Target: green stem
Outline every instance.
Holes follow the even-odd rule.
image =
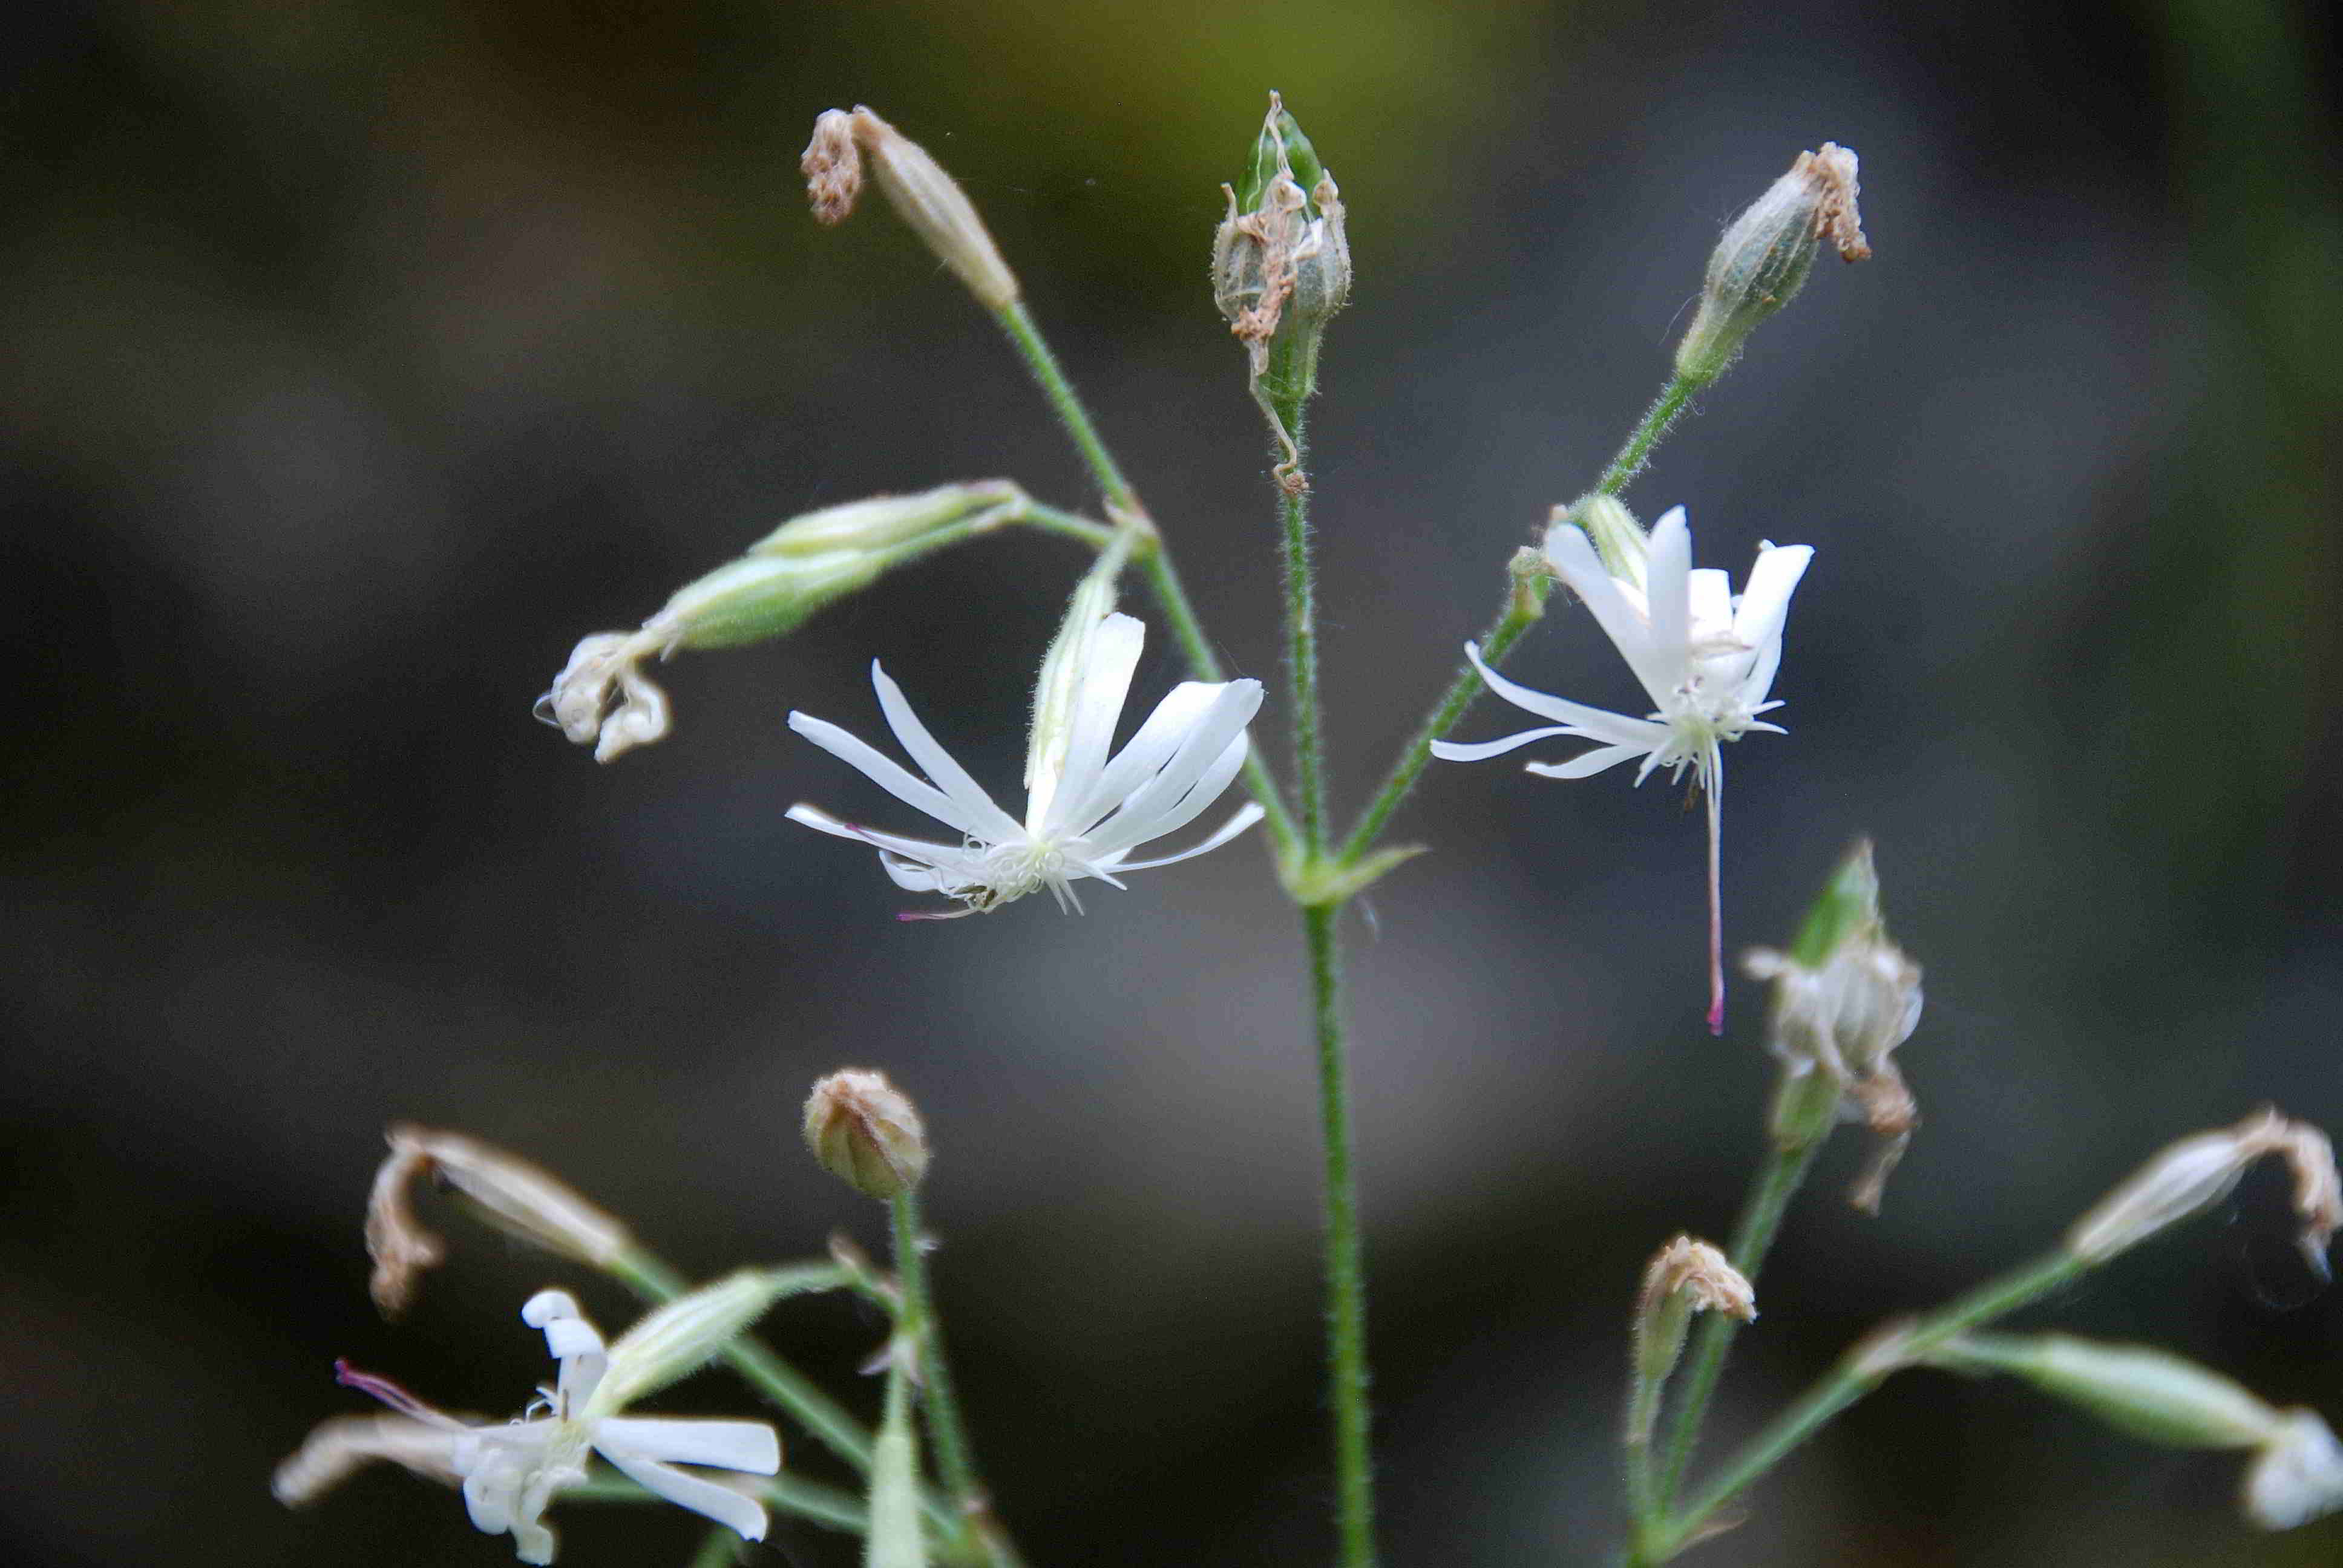
[[[1114,528],[1072,513],[1026,498],[1016,508],[1015,519],[1041,530],[1078,540],[1095,549],[1102,550],[1114,538]]]
[[[1124,477],[1021,300],[1012,300],[994,312],[998,320],[1034,377],[1052,409],[1091,472],[1111,506],[1124,512],[1144,515],[1135,491]]]
[[[795,1418],[807,1431],[862,1473],[868,1473],[871,1462],[872,1437],[848,1412],[827,1396],[805,1376],[755,1338],[743,1334],[727,1346],[721,1356],[775,1405]],[[638,1247],[620,1253],[608,1261],[606,1270],[645,1300],[662,1304],[684,1293],[689,1287],[687,1281],[661,1260]]]
[[[1664,1563],[1695,1539],[1709,1518],[1837,1413],[1851,1405],[1894,1372],[1921,1361],[1928,1352],[1967,1331],[2017,1310],[2070,1283],[2092,1266],[2087,1261],[2061,1250],[2005,1275],[1904,1327],[1871,1337],[1847,1352],[1832,1372],[1782,1412],[1735,1455],[1692,1503],[1670,1519],[1656,1538],[1639,1543],[1632,1563]]]
[[[1303,909],[1312,992],[1313,1025],[1319,1056],[1326,1215],[1324,1266],[1328,1326],[1330,1401],[1334,1413],[1334,1453],[1338,1478],[1338,1519],[1342,1568],[1370,1568],[1376,1557],[1365,1324],[1365,1282],[1353,1153],[1348,1065],[1340,1009],[1337,925],[1340,904],[1317,904]]]
[[[1016,1568],[1018,1555],[993,1512],[976,1467],[950,1375],[940,1316],[934,1309],[928,1279],[918,1199],[914,1191],[906,1190],[890,1201],[896,1272],[900,1290],[898,1327],[900,1339],[917,1347],[919,1384],[939,1473],[967,1531],[974,1533],[987,1561],[997,1568]]]
[[[1707,383],[1678,374],[1673,377],[1596,483],[1595,493],[1616,497],[1647,464],[1652,452],[1684,413],[1694,394]]]
[[[1815,1135],[1793,1149],[1774,1148],[1753,1182],[1733,1236],[1728,1257],[1735,1268],[1753,1287],[1791,1201],[1805,1180],[1825,1139]],[[1704,1313],[1670,1434],[1667,1462],[1654,1497],[1663,1508],[1674,1498],[1699,1436],[1702,1422],[1742,1320],[1727,1312]]]
[[[1409,743],[1335,857],[1339,865],[1355,865],[1377,843],[1390,819],[1414,787],[1431,757],[1430,743],[1446,734],[1485,689],[1485,685],[1471,665],[1464,663]],[[1509,596],[1507,605],[1481,639],[1482,658],[1493,667],[1499,666],[1520,637],[1541,618],[1538,598],[1528,598],[1518,588]]]
[[[1271,369],[1262,377],[1258,390],[1279,431],[1284,456],[1275,468],[1283,558],[1284,605],[1297,788],[1300,796],[1302,846],[1313,859],[1323,849],[1326,841],[1322,742],[1322,706],[1320,695],[1313,563],[1311,550],[1305,440],[1305,409],[1314,369],[1316,334],[1306,334],[1272,347]]]

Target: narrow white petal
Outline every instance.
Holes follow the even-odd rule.
[[[1656,705],[1665,702],[1665,694],[1681,678],[1681,661],[1667,665],[1655,655],[1652,629],[1645,612],[1628,598],[1619,583],[1608,574],[1591,543],[1578,528],[1565,523],[1550,528],[1546,539],[1546,557],[1564,581],[1580,598]]]
[[[1128,846],[1151,834],[1133,834],[1131,828],[1173,811],[1204,774],[1224,759],[1229,746],[1242,739],[1245,728],[1261,705],[1262,689],[1258,680],[1242,679],[1220,686],[1209,708],[1188,728],[1172,757],[1151,778],[1146,779],[1121,802],[1113,822],[1097,840]],[[1086,826],[1075,819],[1071,826]]]
[[[1459,761],[1474,761],[1503,754],[1536,740],[1575,733],[1574,726],[1559,725],[1534,729],[1491,741],[1476,743],[1460,743],[1439,740],[1431,741],[1430,749],[1434,756],[1443,759]]]
[[[1734,611],[1729,573],[1718,568],[1699,568],[1689,572],[1687,580],[1690,625],[1704,636],[1727,630],[1734,626]]]
[[[1691,542],[1684,508],[1677,506],[1664,515],[1652,529],[1647,567],[1647,593],[1650,609],[1650,636],[1655,667],[1666,670],[1666,686],[1673,686],[1687,658],[1690,630],[1690,571]],[[1666,687],[1651,691],[1655,702],[1664,706]]]
[[[981,837],[979,816],[958,800],[916,777],[878,750],[835,725],[795,710],[788,718],[790,729],[852,766],[898,799],[958,831]],[[1005,824],[1010,819],[992,809]]]
[[[1186,735],[1202,719],[1228,684],[1188,681],[1178,684],[1157,705],[1144,723],[1107,766],[1083,799],[1070,802],[1061,824],[1077,830],[1094,825],[1147,779],[1161,769],[1177,752]]]
[[[807,803],[793,805],[786,814],[789,819],[838,837],[852,839],[922,864],[944,868],[960,885],[981,878],[981,855],[980,851],[896,836],[847,823]],[[898,877],[899,886],[914,887]]]
[[[651,1460],[603,1450],[604,1457],[628,1477],[661,1497],[730,1528],[745,1540],[762,1541],[769,1519],[761,1504],[724,1485]]]
[[[1003,838],[1015,822],[932,737],[918,719],[899,687],[873,659],[872,682],[889,725],[915,763],[925,771],[937,788],[960,808],[971,825],[962,827],[962,830],[990,840]],[[940,813],[930,812],[947,821]]]
[[[1199,856],[1227,843],[1260,820],[1264,814],[1262,808],[1256,802],[1250,802],[1201,843],[1179,853],[1151,860],[1117,864],[1114,869],[1121,872],[1153,869]]]
[[[1467,642],[1466,655],[1493,690],[1502,697],[1530,712],[1581,729],[1588,738],[1615,744],[1635,744],[1655,729],[1664,729],[1649,720],[1634,719],[1539,692],[1505,678],[1483,661],[1476,644]]]
[[[1529,763],[1525,765],[1525,770],[1540,776],[1561,779],[1579,779],[1592,776],[1618,764],[1647,754],[1648,748],[1624,745],[1600,747],[1561,763],[1554,764]]]
[[[1153,804],[1141,794],[1133,796],[1131,803],[1086,839],[1110,856],[1182,829],[1218,799],[1241,769],[1249,754],[1250,738],[1242,732],[1230,740],[1200,776],[1176,799],[1156,797]]]
[[[919,892],[943,892],[948,885],[954,887],[965,885],[965,879],[953,879],[933,867],[913,863],[883,849],[880,853],[882,870],[896,886],[909,891]]]
[[[595,1445],[608,1455],[615,1448],[639,1457],[662,1462],[713,1466],[769,1475],[779,1472],[781,1453],[778,1434],[768,1422],[746,1420],[639,1417],[610,1417],[597,1423]]]
[[[1755,662],[1743,685],[1743,699],[1754,707],[1769,693],[1781,659],[1783,634],[1790,598],[1814,555],[1811,547],[1773,547],[1761,551],[1735,614],[1735,637],[1756,650]]]
[[[1106,618],[1092,641],[1073,701],[1061,771],[1046,802],[1039,799],[1042,789],[1035,788],[1036,799],[1029,808],[1029,825],[1055,829],[1067,822],[1066,806],[1077,804],[1091,793],[1100,776],[1143,646],[1144,625],[1132,617],[1116,613]],[[1042,816],[1040,824],[1031,820],[1037,809]]]

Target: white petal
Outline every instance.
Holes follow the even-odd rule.
[[[1616,745],[1599,748],[1558,764],[1525,764],[1525,770],[1541,776],[1560,779],[1576,779],[1593,776],[1622,762],[1647,754],[1649,749],[1636,746]]]
[[[1812,547],[1771,547],[1761,551],[1735,616],[1735,637],[1756,650],[1755,659],[1743,687],[1744,700],[1754,706],[1769,692],[1781,659],[1783,632],[1789,599],[1812,558]]]
[[[648,1459],[604,1451],[604,1456],[625,1474],[658,1495],[729,1527],[746,1540],[763,1540],[769,1521],[763,1506],[731,1488]]]
[[[1240,732],[1181,796],[1160,807],[1151,807],[1143,795],[1134,795],[1131,804],[1088,837],[1094,847],[1111,856],[1183,828],[1218,799],[1242,769],[1249,754],[1249,736]]]
[[[1704,637],[1725,633],[1734,627],[1734,611],[1729,573],[1718,568],[1698,568],[1688,573],[1689,623],[1694,634]]]
[[[1143,645],[1144,625],[1131,616],[1116,614],[1108,616],[1092,638],[1079,687],[1074,695],[1062,770],[1044,810],[1044,822],[1052,829],[1069,820],[1063,807],[1078,803],[1091,793],[1100,777]]]
[[[1647,568],[1647,594],[1650,609],[1650,638],[1655,668],[1664,671],[1664,685],[1651,691],[1655,702],[1664,707],[1666,691],[1674,686],[1687,659],[1691,628],[1690,582],[1691,543],[1684,508],[1677,506],[1664,514],[1652,528]]]
[[[1162,769],[1176,753],[1182,740],[1223,691],[1226,683],[1186,682],[1178,684],[1157,705],[1145,722],[1107,766],[1083,799],[1071,801],[1062,817],[1062,825],[1079,831],[1093,826],[1141,783]]]
[[[1548,560],[1584,604],[1656,705],[1660,705],[1681,677],[1681,663],[1667,665],[1655,655],[1651,626],[1644,611],[1633,602],[1603,566],[1591,542],[1575,525],[1557,524],[1548,530],[1545,548]]]
[[[1663,730],[1665,727],[1538,692],[1505,678],[1483,661],[1477,645],[1468,642],[1465,648],[1469,658],[1494,692],[1526,710],[1575,728],[1590,739],[1623,745],[1637,745],[1656,729]]]
[[[873,685],[890,729],[910,756],[941,791],[966,812],[973,825],[961,829],[984,839],[1002,838],[1002,829],[1013,821],[931,736],[918,719],[901,691],[874,658],[872,668]]]
[[[982,859],[980,851],[893,835],[846,823],[809,804],[799,803],[785,813],[789,819],[835,836],[853,839],[916,862],[942,868],[960,884],[981,879]],[[897,878],[900,886],[914,886]]]
[[[916,777],[878,750],[835,725],[795,710],[789,717],[789,728],[852,766],[898,799],[960,832],[980,837],[979,816],[945,793]],[[1013,829],[1014,824],[995,808],[990,808],[992,814]]]
[[[607,1455],[616,1450],[655,1461],[714,1466],[767,1475],[779,1473],[781,1449],[775,1430],[767,1422],[747,1420],[643,1417],[610,1417],[597,1422],[594,1445]]]
[[[1157,859],[1116,865],[1115,869],[1124,871],[1153,869],[1202,855],[1228,842],[1259,821],[1265,813],[1257,801],[1248,804],[1203,841],[1183,851]]]
[[[1243,738],[1244,729],[1260,707],[1262,690],[1258,680],[1243,679],[1222,684],[1206,710],[1185,731],[1174,754],[1154,776],[1145,779],[1121,801],[1118,814],[1101,832],[1084,835],[1103,847],[1128,846],[1169,828],[1142,831],[1142,825],[1170,816],[1203,776],[1225,759],[1228,748]]]
[[[1429,744],[1432,753],[1442,759],[1460,761],[1474,761],[1503,754],[1535,740],[1576,733],[1574,727],[1564,725],[1534,729],[1487,742],[1463,744],[1435,739]]]

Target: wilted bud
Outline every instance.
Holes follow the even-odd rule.
[[[1633,1322],[1635,1389],[1630,1406],[1627,1442],[1637,1444],[1648,1442],[1658,1406],[1658,1393],[1679,1360],[1692,1314],[1703,1311],[1719,1312],[1748,1322],[1756,1317],[1752,1285],[1715,1246],[1681,1234],[1656,1253],[1645,1271]]]
[[[834,226],[850,214],[861,186],[861,155],[870,156],[881,189],[904,220],[987,307],[998,311],[1017,300],[1021,288],[963,191],[929,154],[865,106],[858,106],[851,113],[832,109],[820,116],[800,165],[809,180],[809,196],[819,221]]]
[[[2247,1520],[2263,1530],[2289,1530],[2343,1507],[2343,1447],[2323,1420],[2309,1410],[2295,1409],[2280,1412],[2281,1425],[2276,1434],[2263,1444],[2246,1478],[2242,1502]]]
[[[1802,152],[1789,171],[1728,226],[1708,263],[1700,307],[1676,356],[1676,371],[1687,379],[1705,384],[1723,373],[1737,356],[1751,330],[1794,297],[1808,276],[1820,241],[1827,238],[1845,262],[1867,259],[1871,251],[1861,231],[1857,206],[1857,158],[1852,151],[1826,142],[1819,152]]]
[[[831,1074],[817,1082],[805,1108],[804,1134],[809,1151],[826,1170],[870,1197],[889,1201],[919,1187],[930,1160],[923,1125],[913,1104],[880,1072],[849,1070]]]
[[[2165,1149],[2077,1221],[2065,1237],[2068,1251],[2096,1264],[2214,1205],[2226,1196],[2250,1165],[2268,1155],[2285,1159],[2293,1174],[2295,1208],[2302,1223],[2298,1244],[2310,1268],[2323,1279],[2330,1273],[2326,1254],[2337,1230],[2343,1229],[2343,1190],[2329,1138],[2317,1128],[2282,1117],[2274,1108],[2266,1108],[2232,1127],[2185,1139]]]
[[[635,633],[598,633],[580,640],[568,663],[536,705],[538,718],[558,726],[574,744],[595,744],[597,759],[606,763],[637,746],[662,739],[671,727],[668,698],[642,671],[643,663],[684,648],[704,649],[737,646],[789,633],[827,605],[868,587],[883,573],[930,550],[996,528],[1020,515],[1029,499],[1014,483],[997,480],[943,486],[917,495],[876,498],[818,510],[786,521],[739,558],[688,584]]]
[[[1647,591],[1648,538],[1644,528],[1624,505],[1612,496],[1599,493],[1588,495],[1570,506],[1554,508],[1547,533],[1550,541],[1558,529],[1574,528],[1584,532],[1594,544],[1608,575],[1642,591]]]
[[[1872,848],[1865,840],[1855,845],[1810,910],[1790,954],[1755,949],[1743,960],[1746,973],[1775,983],[1767,1022],[1767,1048],[1784,1065],[1774,1112],[1774,1136],[1784,1148],[1795,1147],[1825,1133],[1832,1118],[1863,1120],[1878,1141],[1875,1153],[1850,1195],[1855,1206],[1875,1212],[1887,1178],[1901,1156],[1918,1121],[1916,1104],[1890,1055],[1915,1030],[1922,1010],[1921,970],[1888,940],[1880,910]]]
[[[541,1248],[599,1267],[632,1245],[623,1224],[546,1172],[506,1151],[458,1134],[401,1124],[389,1129],[387,1138],[392,1152],[377,1171],[364,1231],[375,1267],[370,1290],[385,1316],[396,1316],[410,1300],[417,1276],[444,1258],[443,1244],[417,1220],[407,1201],[407,1189],[416,1177],[432,1173],[473,1203],[483,1219]]]
[[[1275,93],[1240,187],[1223,186],[1228,212],[1214,238],[1212,276],[1215,303],[1247,351],[1255,379],[1265,371],[1270,343],[1281,331],[1313,337],[1347,299],[1353,277],[1343,209],[1334,180],[1320,165],[1315,150]],[[1307,384],[1292,391],[1307,396]]]

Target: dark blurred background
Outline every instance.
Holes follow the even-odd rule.
[[[841,1063],[889,1070],[927,1111],[940,1282],[984,1464],[1037,1563],[1308,1563],[1329,1555],[1316,1315],[1314,1113],[1293,920],[1253,843],[1093,896],[1079,920],[1033,900],[981,920],[906,925],[870,855],[783,821],[797,799],[923,828],[781,725],[794,706],[880,737],[865,667],[881,655],[950,746],[1012,797],[1030,673],[1081,559],[1047,538],[1001,538],[923,563],[780,643],[671,664],[672,739],[603,769],[528,714],[580,634],[627,626],[788,515],[876,492],[998,475],[1083,510],[1096,499],[996,332],[882,207],[824,233],[804,213],[794,163],[818,110],[869,101],[965,182],[1176,549],[1232,667],[1278,678],[1265,446],[1203,277],[1209,236],[1270,88],[1281,88],[1342,183],[1360,284],[1329,341],[1315,470],[1338,796],[1354,807],[1494,604],[1505,556],[1590,478],[1654,391],[1717,229],[1807,146],[1858,148],[1875,262],[1819,270],[1629,497],[1645,516],[1687,502],[1704,563],[1743,568],[1761,537],[1816,545],[1777,691],[1793,731],[1736,750],[1725,837],[1728,940],[1780,941],[1845,842],[1874,834],[1896,933],[1927,968],[1928,1015],[1901,1057],[1927,1121],[1877,1221],[1840,1202],[1860,1141],[1845,1134],[1788,1227],[1715,1425],[1745,1432],[1861,1331],[2026,1258],[2157,1146],[2265,1102],[2341,1125],[2337,405],[2343,364],[2332,13],[2244,0],[2114,6],[1080,5],[123,4],[45,5],[7,49],[0,610],[14,734],[4,768],[7,1071],[0,1109],[0,1555],[13,1562],[505,1563],[449,1496],[386,1471],[297,1515],[270,1501],[268,1470],[319,1418],[360,1407],[329,1375],[340,1354],[458,1409],[515,1411],[550,1366],[517,1310],[538,1285],[569,1282],[615,1332],[632,1313],[616,1289],[447,1217],[455,1256],[397,1328],[369,1307],[357,1220],[387,1121],[458,1127],[543,1161],[696,1274],[883,1236],[882,1214],[810,1165],[794,1126],[809,1082]],[[1722,1236],[1759,1142],[1761,995],[1742,984],[1723,1041],[1701,1031],[1701,828],[1664,786],[1539,781],[1507,763],[1435,769],[1397,829],[1433,847],[1349,920],[1386,1535],[1393,1563],[1599,1563],[1616,1537],[1613,1450],[1627,1306],[1643,1259],[1678,1227]],[[1916,1374],[1855,1411],[1752,1496],[1748,1524],[1690,1561],[1761,1564],[2329,1563],[2343,1524],[2259,1538],[2236,1518],[2234,1458],[2141,1448],[2017,1391]],[[2028,1320],[2165,1344],[2343,1421],[2343,1310],[2286,1252],[2281,1182],[2254,1181],[2221,1211]],[[699,1533],[673,1511],[564,1507],[565,1563],[681,1562]],[[865,1410],[872,1318],[830,1300],[784,1307],[770,1336]],[[1616,707],[1635,699],[1584,617],[1555,615],[1513,662],[1532,685]],[[787,1524],[752,1562],[848,1564],[851,1543]],[[709,1377],[670,1406],[738,1411],[746,1395]],[[1523,716],[1485,703],[1458,733],[1506,733]],[[1159,628],[1140,698],[1178,675]],[[815,1442],[789,1434],[806,1474],[841,1479]]]

